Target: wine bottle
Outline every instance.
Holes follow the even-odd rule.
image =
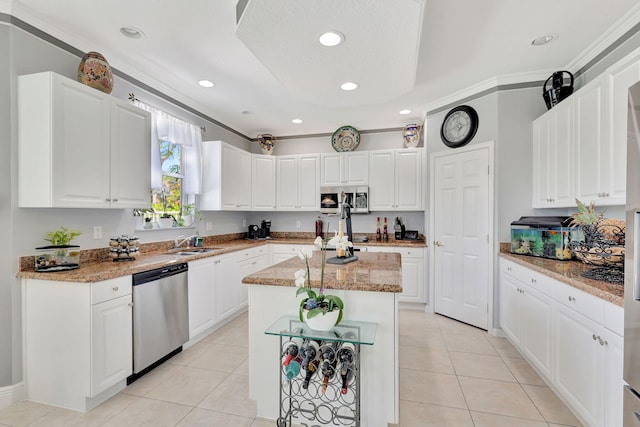
[[[376,237],[376,241],[381,241],[381,234],[380,221],[380,217],[377,217],[377,224]]]
[[[388,232],[387,217],[384,217],[383,235],[383,239],[384,241],[388,241]]]
[[[307,366],[314,360],[319,360],[320,354],[319,349],[319,345],[318,341],[314,340],[306,340],[303,344],[300,352],[302,360],[301,366],[306,369]]]
[[[337,350],[338,350],[339,343],[335,342],[326,341],[322,343],[319,349],[322,360],[332,362],[336,359]]]
[[[286,376],[289,381],[290,381],[299,374],[301,367],[299,358],[296,358],[289,361],[284,370]]]
[[[301,344],[302,346],[303,338],[295,337],[288,341],[283,344],[283,354],[284,358],[283,362],[283,366],[288,366],[292,359],[298,356],[300,349]]]
[[[335,374],[336,360],[331,361],[324,359],[321,365],[321,373],[323,377],[321,392],[324,394],[326,391],[328,383]]]
[[[304,364],[303,366],[305,373],[304,381],[303,382],[302,387],[306,390],[313,375],[317,370],[320,362],[319,359],[315,359],[310,362],[305,366]]]
[[[355,347],[352,343],[344,342],[337,353],[338,369],[341,380],[341,393],[346,394],[348,390],[348,386],[354,377],[354,369],[356,357],[355,354]]]

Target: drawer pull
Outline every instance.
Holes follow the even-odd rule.
[[[129,308],[130,307],[133,307],[134,306],[133,302],[132,302],[128,303]]]
[[[111,289],[115,292],[117,292],[119,289],[119,287],[117,286],[115,286]]]
[[[532,277],[531,282],[532,283],[537,283],[536,279],[533,279]]]
[[[597,340],[598,337],[594,334],[593,333],[592,337],[594,341]]]
[[[575,298],[571,296],[569,296],[568,299],[570,302],[575,302]]]

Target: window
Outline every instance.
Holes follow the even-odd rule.
[[[152,207],[154,211],[164,216],[168,215],[173,216],[177,221],[180,217],[183,194],[184,171],[183,158],[183,146],[164,140],[160,142],[160,158],[162,173],[162,188],[153,190],[152,195]]]

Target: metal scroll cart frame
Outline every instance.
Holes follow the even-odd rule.
[[[280,340],[278,366],[280,372],[279,391],[279,417],[277,421],[277,427],[291,427],[294,421],[305,427],[319,427],[325,425],[361,427],[360,400],[361,396],[360,365],[361,345],[373,345],[378,324],[367,322],[344,321],[330,331],[324,332],[312,330],[295,316],[283,316],[266,330],[264,334],[279,336]],[[321,392],[322,382],[320,368],[312,377],[306,390],[301,386],[304,382],[302,372],[291,380],[287,379],[282,364],[282,344],[292,338],[299,338],[341,343],[350,342],[355,346],[356,359],[354,363],[354,378],[347,387],[347,394],[341,394],[341,380],[337,372],[329,382],[325,392]]]

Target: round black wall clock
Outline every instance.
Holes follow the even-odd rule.
[[[463,105],[451,109],[446,115],[442,124],[440,132],[441,138],[444,144],[452,148],[462,147],[470,142],[475,135],[478,127],[478,113],[470,106]]]

